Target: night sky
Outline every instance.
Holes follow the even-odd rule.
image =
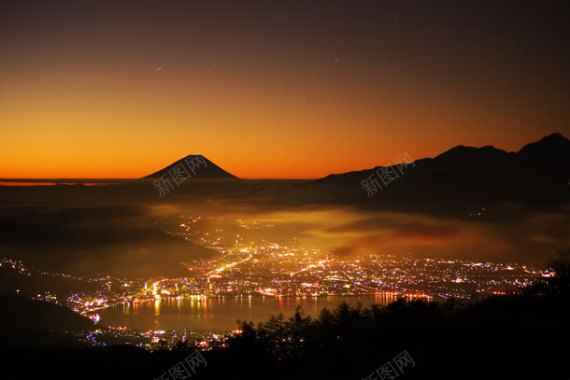
[[[359,0],[249,1],[227,0],[179,1],[106,1],[100,0],[44,1],[1,1],[0,7],[0,178],[103,177],[141,177],[190,153],[201,153],[231,173],[243,178],[308,178],[383,165],[405,150],[415,159],[435,155],[457,144],[480,146],[491,144],[507,150],[517,150],[523,145],[556,131],[570,136],[570,14],[564,1],[401,1]]]

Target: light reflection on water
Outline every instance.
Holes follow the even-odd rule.
[[[130,328],[145,330],[151,329],[160,330],[186,330],[190,332],[215,332],[228,331],[237,327],[237,319],[258,322],[267,321],[270,316],[281,313],[287,318],[293,315],[297,306],[300,305],[305,313],[314,317],[325,307],[333,308],[343,301],[355,306],[360,302],[364,307],[373,304],[385,305],[397,300],[398,296],[390,294],[380,294],[376,295],[354,296],[304,297],[267,297],[263,296],[241,297],[214,297],[198,299],[183,299],[169,298],[151,301],[119,305],[108,309],[101,313],[102,323],[113,326],[126,326]]]

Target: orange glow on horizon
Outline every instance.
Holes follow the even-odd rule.
[[[298,68],[265,66],[263,71],[249,72],[245,64],[228,67],[165,67],[159,71],[149,65],[114,65],[110,63],[99,63],[95,70],[90,65],[60,66],[55,62],[44,62],[42,67],[13,67],[12,75],[4,80],[3,85],[12,91],[0,93],[0,178],[139,178],[154,172],[189,154],[202,154],[222,168],[240,178],[319,178],[330,174],[370,168],[391,162],[394,157],[405,151],[414,159],[431,157],[459,144],[478,146],[491,145],[508,150],[518,150],[521,146],[556,131],[566,134],[564,120],[554,114],[549,121],[534,113],[526,114],[519,109],[499,108],[491,94],[479,94],[488,98],[475,105],[450,82],[439,87],[429,82],[420,87],[414,81],[388,78],[379,90],[368,82],[372,67],[327,67],[326,71],[309,67]],[[503,126],[510,124],[522,126],[516,134]],[[457,95],[452,104],[448,98]]]
[[[404,150],[414,159],[433,157],[458,144],[478,146],[491,144],[506,150],[518,150],[525,144],[558,130],[555,123],[544,123],[542,128],[528,128],[515,135],[500,127],[505,121],[491,112],[475,113],[459,106],[448,112],[446,104],[435,99],[428,105],[412,94],[397,102],[383,94],[370,93],[365,86],[345,80],[302,83],[302,78],[272,81],[279,91],[269,89],[262,74],[259,79],[235,77],[232,81],[202,83],[197,90],[187,90],[191,83],[176,84],[176,75],[162,82],[154,78],[147,80],[148,88],[143,91],[136,79],[125,74],[124,82],[111,83],[111,79],[84,79],[88,74],[80,70],[58,80],[42,77],[30,78],[28,83],[14,83],[14,90],[10,97],[0,97],[0,126],[3,137],[0,141],[0,178],[139,178],[154,172],[189,154],[202,154],[220,167],[240,178],[319,178],[330,174],[370,168],[390,162]],[[167,68],[158,73],[151,69],[149,76],[167,74]],[[235,95],[240,87],[249,89],[245,94]],[[49,78],[58,78],[57,70]],[[519,121],[530,125],[534,120]]]
[[[474,146],[492,145],[512,152],[555,131],[570,137],[565,50],[567,42],[560,30],[566,22],[554,6],[538,18],[533,8],[519,10],[533,20],[545,23],[531,30],[524,16],[505,10],[503,18],[483,18],[485,6],[472,18],[457,17],[455,6],[426,6],[425,11],[410,12],[406,4],[387,7],[379,2],[364,2],[358,8],[348,2],[299,2],[244,4],[230,0],[211,2],[174,1],[165,6],[142,1],[135,11],[127,4],[92,2],[71,5],[42,1],[33,6],[15,2],[0,14],[4,32],[0,34],[0,178],[139,178],[156,171],[189,154],[201,154],[238,178],[313,178],[387,164],[404,151],[415,159],[435,156],[459,144]],[[492,3],[486,11],[495,14],[503,6]],[[536,36],[545,40],[537,49]]]

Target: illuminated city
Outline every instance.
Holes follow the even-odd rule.
[[[506,294],[531,284],[536,278],[551,276],[549,272],[532,266],[513,263],[476,262],[455,259],[415,258],[411,255],[401,258],[377,254],[343,260],[315,248],[308,248],[295,238],[292,244],[280,244],[263,240],[258,243],[246,241],[241,233],[228,238],[221,227],[208,230],[199,230],[200,217],[182,217],[186,221],[180,224],[178,233],[191,240],[214,250],[216,254],[209,259],[182,263],[188,270],[188,276],[176,278],[123,279],[107,276],[100,278],[88,278],[41,271],[26,267],[21,261],[6,259],[1,261],[1,269],[16,272],[19,276],[57,279],[69,283],[65,292],[59,293],[47,285],[32,298],[57,303],[99,322],[101,311],[116,305],[123,305],[128,308],[144,303],[152,303],[159,309],[161,302],[189,300],[198,306],[213,298],[228,297],[289,297],[298,298],[373,295],[385,295],[394,300],[400,297],[408,299],[442,300],[450,298],[470,299],[482,296]],[[191,337],[204,349],[219,345],[223,347],[226,331],[216,331],[207,336],[169,331],[131,331],[123,326],[110,326],[89,334],[83,339],[94,344],[106,344],[114,339],[153,349]],[[239,219],[232,222],[246,233],[249,229],[272,228],[273,225],[260,225]],[[230,246],[224,246],[220,241],[231,241]]]

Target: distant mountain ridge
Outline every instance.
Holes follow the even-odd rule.
[[[156,172],[144,177],[145,178],[159,178],[163,176],[167,176],[177,170],[182,170],[182,173],[187,173],[190,178],[206,178],[210,179],[219,178],[238,178],[221,168],[202,155],[198,154],[196,155],[189,155],[176,161],[173,163]]]
[[[489,202],[514,202],[522,204],[557,204],[570,201],[570,140],[557,132],[525,146],[517,152],[508,152],[491,146],[477,147],[456,146],[435,157],[416,160],[410,165],[404,168],[404,173],[395,180],[383,187],[380,196],[367,199],[365,204],[371,206],[379,202],[388,207],[395,206],[445,208],[453,208],[462,209],[468,206],[482,204]],[[367,197],[362,185],[362,181],[374,175],[378,170],[387,167],[378,166],[371,169],[329,175],[316,182],[333,192],[343,193],[340,197],[351,204],[356,192],[361,200]],[[388,167],[396,169],[396,165]]]
[[[456,146],[440,154],[433,158],[424,158],[413,161],[423,169],[439,170],[454,167],[460,167],[464,169],[474,166],[478,166],[482,164],[492,164],[501,166],[516,163],[523,163],[527,164],[538,163],[544,163],[552,161],[559,161],[553,163],[555,167],[562,166],[570,164],[570,140],[558,133],[553,133],[536,142],[530,143],[526,145],[517,152],[507,152],[490,145],[479,147],[472,147],[461,145]],[[321,179],[321,181],[333,181],[348,177],[371,174],[378,169],[392,166],[377,166],[373,168],[337,174],[331,174]]]

